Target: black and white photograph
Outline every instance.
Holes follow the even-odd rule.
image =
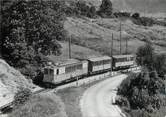
[[[0,0],[0,117],[166,117],[166,0]]]

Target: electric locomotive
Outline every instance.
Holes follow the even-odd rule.
[[[44,68],[44,75],[43,82],[52,83],[56,84],[59,83],[65,82],[81,78],[82,76],[87,74],[88,72],[88,61],[85,60],[81,61],[74,59],[70,59],[62,63],[53,64],[48,66]]]

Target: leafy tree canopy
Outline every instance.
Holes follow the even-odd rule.
[[[136,61],[138,65],[145,66],[150,69],[152,69],[154,61],[154,55],[155,57],[154,53],[155,55],[154,50],[150,43],[146,43],[145,45],[138,48],[136,55]]]
[[[112,10],[113,10],[112,6],[112,2],[109,0],[102,0],[102,3],[98,12],[100,16],[105,17],[113,16],[112,15]]]
[[[156,112],[154,111],[163,108],[165,108],[166,103],[165,100],[166,99],[165,92],[165,80],[164,76],[166,73],[166,56],[162,54],[157,54],[155,53],[153,47],[149,44],[151,43],[147,43],[147,44],[139,48],[136,55],[137,55],[136,60],[138,64],[139,65],[143,66],[141,69],[141,73],[134,73],[128,76],[128,78],[124,80],[118,89],[118,94],[122,96],[122,98],[119,102],[121,103],[119,104],[126,102],[124,103],[129,103],[129,106],[130,110],[137,110],[139,116],[142,112],[144,113],[146,112],[149,116],[149,117],[153,117],[149,115]],[[133,113],[137,114],[133,111],[133,112],[129,114],[133,115]],[[140,108],[141,110],[140,112],[138,111]],[[146,111],[144,112],[142,110]],[[127,97],[127,101],[126,99]]]
[[[52,54],[52,53],[56,55],[60,54],[60,47],[61,47],[57,41],[57,40],[61,40],[65,38],[65,32],[63,27],[64,15],[61,9],[64,6],[58,1],[51,1],[53,2],[39,0],[33,1],[22,0],[12,1],[8,0],[10,1],[3,0],[2,3],[2,20],[1,24],[2,28],[2,35],[2,54],[3,58],[7,60],[10,64],[16,67],[24,67],[29,64],[37,64],[37,60],[35,58],[36,56]]]

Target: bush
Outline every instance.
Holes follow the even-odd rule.
[[[116,101],[115,104],[120,105],[118,106],[130,108],[130,104],[126,97],[119,97],[115,99],[117,100]]]
[[[165,88],[164,79],[159,75],[157,74],[161,73],[158,71],[162,71],[165,75],[166,72],[164,72],[166,60],[164,56],[160,56],[155,53],[151,45],[146,45],[144,46],[139,48],[138,50],[136,59],[138,64],[139,65],[143,66],[141,72],[142,73],[133,74],[129,75],[127,79],[124,80],[121,84],[118,89],[118,94],[122,96],[122,99],[118,100],[118,104],[121,106],[125,104],[127,109],[128,105],[126,99],[128,100],[130,106],[131,112],[131,117],[135,116],[133,115],[137,115],[139,117],[150,117],[159,116],[161,115],[155,112],[161,109],[161,108],[166,107],[166,100],[165,102],[166,97],[164,93],[163,93]],[[162,112],[160,113],[164,113],[164,111]]]
[[[23,88],[21,87],[15,95],[14,98],[14,103],[13,103],[15,108],[17,108],[21,106],[27,102],[30,98],[32,96],[32,92],[28,89],[27,88]]]
[[[87,15],[87,16],[91,18],[95,18],[96,14],[96,8],[93,6],[91,6]]]
[[[131,13],[127,12],[116,12],[112,14],[117,18],[120,17],[125,17],[129,18],[131,15]]]
[[[18,108],[14,109],[12,113],[8,115],[10,116],[8,117],[65,117],[62,112],[61,107],[61,106],[57,101],[55,96],[55,98],[51,98],[48,96],[32,96],[29,101],[27,101],[26,105],[21,106]]]
[[[131,117],[150,117],[150,116],[147,111],[138,109],[139,110],[132,110],[130,113]]]
[[[136,19],[140,18],[140,14],[139,13],[135,13],[131,16]]]
[[[113,9],[112,6],[112,2],[109,0],[102,0],[102,3],[98,12],[98,16],[99,15],[102,17],[112,17],[112,13]]]
[[[132,17],[133,19],[132,20],[134,24],[144,26],[152,26],[156,23],[155,22],[152,18],[145,17],[141,17],[137,14],[133,14]]]
[[[96,16],[96,10],[95,6],[91,5],[88,5],[85,1],[79,0],[76,2],[71,2],[69,7],[68,5],[65,10],[66,15],[71,16],[83,16],[93,18],[97,17]]]

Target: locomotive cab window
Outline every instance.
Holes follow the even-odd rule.
[[[53,73],[53,69],[44,69],[44,74],[52,74]]]
[[[48,69],[44,69],[44,74],[48,74]]]

